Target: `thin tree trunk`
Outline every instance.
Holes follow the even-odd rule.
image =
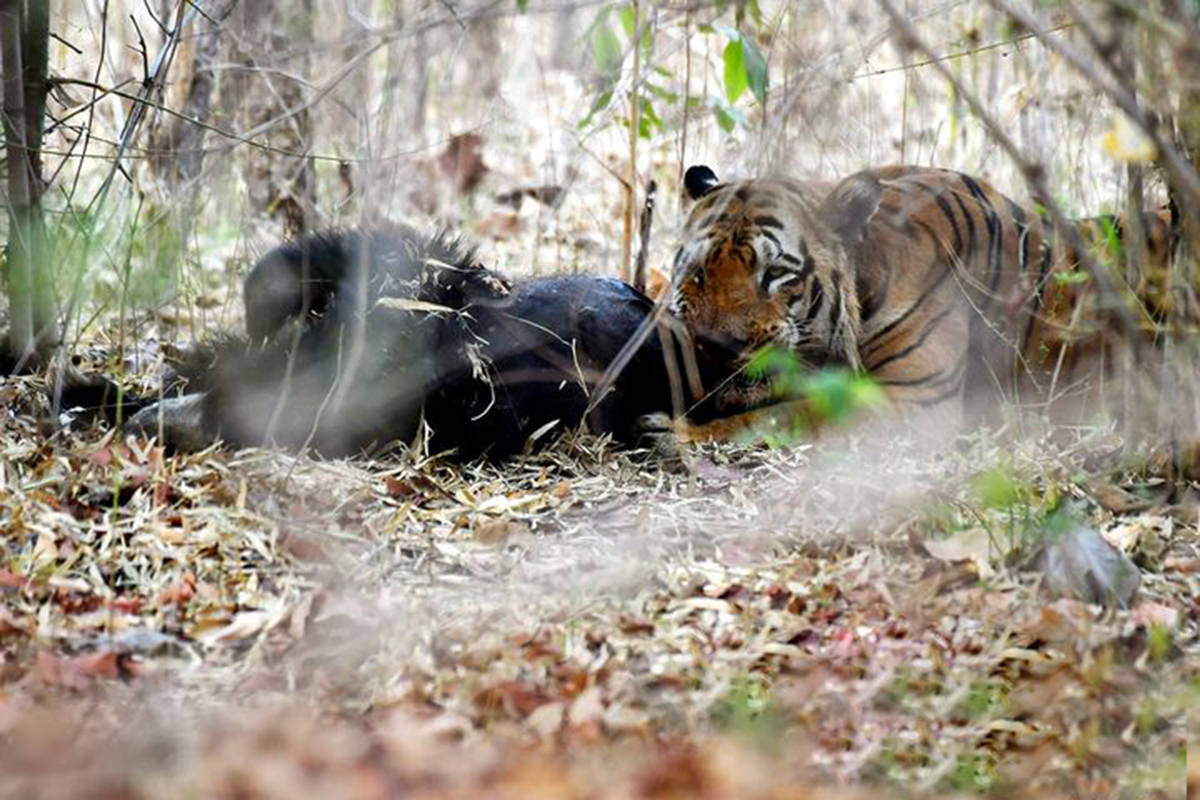
[[[1144,218],[1144,168],[1140,163],[1130,162],[1126,168],[1125,223],[1123,233],[1123,245],[1120,250],[1123,258],[1125,284],[1135,293],[1143,285],[1147,264],[1147,254]],[[1141,361],[1144,347],[1140,337],[1133,336],[1119,347],[1120,371],[1125,452],[1133,452],[1140,438],[1162,423],[1156,419],[1148,425],[1133,411],[1137,406],[1138,395],[1145,387],[1141,385],[1146,376],[1144,371],[1136,368]],[[1136,86],[1139,69],[1136,51],[1136,31],[1127,31],[1121,38],[1118,51],[1114,57],[1118,66],[1128,77],[1132,85]]]
[[[237,109],[244,118],[243,126],[249,128],[285,114],[288,110],[303,105],[305,89],[289,77],[272,73],[270,68],[279,67],[302,76],[308,71],[308,56],[293,57],[285,63],[277,63],[274,54],[288,51],[299,43],[314,41],[314,2],[305,0],[284,7],[265,0],[244,0],[239,8],[242,60],[248,64],[245,88]],[[313,130],[310,109],[290,115],[286,123],[274,126],[264,137],[271,150],[251,149],[244,152],[243,170],[252,209],[282,220],[285,235],[292,235],[320,225],[315,201],[316,188],[310,159],[305,154],[311,147]]]
[[[213,66],[219,57],[221,41],[220,33],[224,22],[236,6],[237,0],[227,0],[214,6],[207,17],[197,17],[194,22],[195,28],[194,56],[190,79],[182,113],[191,119],[206,120],[210,118],[214,84]],[[184,119],[174,117],[170,137],[170,147],[177,155],[169,172],[173,185],[185,184],[199,175],[203,166],[204,154],[205,129]]]
[[[1172,273],[1168,281],[1173,300],[1171,327],[1173,332],[1191,330],[1200,316],[1200,300],[1197,290],[1200,285],[1200,206],[1180,200],[1188,196],[1175,185],[1169,184],[1177,238],[1172,255]],[[1174,466],[1184,475],[1200,474],[1200,443],[1197,439],[1200,428],[1200,371],[1195,367],[1200,357],[1194,335],[1175,333],[1168,342],[1175,355],[1172,373],[1174,394],[1167,399],[1175,406]],[[1195,171],[1200,160],[1200,90],[1197,86],[1196,77],[1200,68],[1200,45],[1194,36],[1200,26],[1200,10],[1181,2],[1174,10],[1183,29],[1191,34],[1182,38],[1174,53],[1173,66],[1178,75],[1185,76],[1184,87],[1179,93],[1175,119],[1184,157]]]
[[[1175,63],[1181,75],[1192,76],[1179,95],[1176,122],[1184,154],[1194,171],[1200,161],[1200,90],[1196,84],[1196,70],[1200,68],[1200,43],[1189,37],[1179,45],[1175,53]],[[1200,273],[1200,209],[1195,204],[1180,200],[1188,196],[1172,184],[1170,188],[1179,218],[1180,240],[1177,254],[1181,258],[1176,262],[1183,272],[1181,284],[1193,292]],[[1189,299],[1194,305],[1197,298],[1193,295]]]
[[[47,2],[36,0],[3,0],[0,4],[0,60],[3,64],[4,120],[9,201],[9,233],[7,286],[10,303],[10,327],[8,348],[18,370],[45,363],[60,337],[56,318],[51,265],[41,203],[42,189],[40,145],[46,90],[49,19]]]

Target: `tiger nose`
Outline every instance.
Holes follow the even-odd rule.
[[[724,332],[711,329],[705,329],[693,333],[694,341],[697,348],[708,356],[721,359],[737,357],[749,349],[749,340]]]

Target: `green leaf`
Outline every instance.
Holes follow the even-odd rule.
[[[641,111],[639,119],[639,135],[645,138],[649,138],[653,128],[663,129],[663,123],[661,119],[655,111],[649,99],[642,97]]]
[[[719,126],[727,133],[731,133],[737,124],[746,124],[746,116],[738,109],[725,103],[718,98],[712,98],[711,104]]]
[[[762,380],[781,377],[790,378],[801,375],[801,363],[796,354],[787,349],[774,345],[767,345],[753,353],[746,367],[746,375],[755,380]]]
[[[764,23],[764,17],[760,6],[758,0],[750,0],[747,6],[751,17],[756,24],[761,28]]]
[[[728,42],[723,53],[724,69],[724,81],[727,100],[733,104],[749,86],[744,58],[743,44],[740,38]]]
[[[590,41],[593,58],[598,70],[605,75],[614,75],[618,73],[623,59],[620,42],[608,23],[607,18],[607,11],[602,11],[597,17],[590,30]]]
[[[1021,492],[1021,485],[1009,471],[1000,467],[994,467],[976,475],[971,482],[972,489],[977,499],[984,507],[1001,509],[1010,506],[1018,500]]]
[[[767,96],[768,82],[768,73],[766,61],[762,53],[754,43],[751,38],[743,36],[741,40],[742,44],[745,77],[752,92],[760,104],[765,104]]]
[[[618,11],[618,18],[628,40],[633,41],[637,31],[636,19],[632,5],[627,5],[622,7]],[[648,51],[652,45],[652,39],[650,27],[643,22],[642,27],[642,33],[640,44],[643,50]]]
[[[803,389],[811,405],[820,419],[840,421],[861,406],[859,398],[862,388],[858,384],[863,378],[842,370],[821,370],[807,375],[803,383]]]
[[[851,400],[854,408],[877,408],[885,406],[887,402],[887,396],[879,384],[869,376],[863,375],[855,375],[851,382]]]
[[[516,0],[516,6],[519,12],[523,14],[527,11],[528,7],[528,0]]]
[[[1081,270],[1066,271],[1053,273],[1054,282],[1061,285],[1069,285],[1085,283],[1090,280],[1090,275],[1087,271]]]
[[[631,40],[635,34],[635,17],[634,10],[632,5],[626,5],[617,10],[618,17],[627,38]]]
[[[1172,639],[1172,632],[1165,626],[1159,623],[1152,623],[1149,627],[1148,646],[1149,656],[1152,661],[1161,662],[1165,660],[1171,651]]]
[[[1099,222],[1105,248],[1108,254],[1115,260],[1120,260],[1122,257],[1122,243],[1119,229],[1114,219],[1103,217]]]
[[[726,110],[719,106],[714,106],[713,110],[718,124],[725,133],[732,133],[736,125],[736,121]]]
[[[613,95],[613,90],[610,83],[609,88],[605,89],[598,93],[585,117],[579,124],[579,128],[585,128],[591,121],[595,114],[607,107],[611,102]]]
[[[664,88],[656,85],[648,81],[644,81],[643,85],[648,92],[658,98],[672,104],[678,102],[679,95]]]

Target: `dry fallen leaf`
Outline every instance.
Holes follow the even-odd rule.
[[[184,605],[195,595],[196,583],[195,576],[190,572],[186,572],[173,583],[159,594],[158,601],[160,605]]]
[[[603,719],[604,711],[603,691],[598,686],[592,686],[580,693],[572,702],[568,714],[570,726],[579,726],[596,723]]]
[[[566,710],[565,704],[559,701],[552,701],[538,707],[529,714],[525,722],[542,740],[552,740],[561,730],[564,722]]]
[[[59,657],[46,649],[38,652],[37,663],[37,672],[42,681],[48,685],[74,689],[84,689],[93,679],[116,679],[122,676],[118,653],[111,651],[102,651],[70,657]]]
[[[42,531],[39,534],[32,552],[32,564],[35,569],[42,566],[52,563],[58,559],[59,554],[54,535],[48,531]]]
[[[476,522],[472,529],[476,540],[483,544],[495,546],[503,546],[512,536],[529,531],[527,526],[518,521],[508,518],[485,518]]]
[[[197,640],[206,645],[214,645],[220,643],[248,639],[271,627],[272,623],[278,620],[279,613],[262,610],[239,612],[228,624],[218,628],[204,631],[196,636]]]
[[[1164,571],[1172,571],[1184,574],[1194,574],[1200,572],[1200,558],[1173,558],[1164,559],[1163,566]]]
[[[19,588],[26,584],[29,579],[16,574],[4,569],[0,569],[0,589],[7,588]]]
[[[4,637],[16,635],[21,635],[26,636],[30,635],[30,629],[26,623],[19,619],[8,609],[4,606],[0,604],[0,637]]]
[[[437,159],[438,168],[450,181],[455,190],[461,194],[470,193],[478,184],[489,170],[482,158],[482,150],[483,138],[478,134],[469,132],[453,135]]]
[[[1155,625],[1174,631],[1178,627],[1180,620],[1180,613],[1178,609],[1159,603],[1151,601],[1147,601],[1138,604],[1132,611],[1132,617],[1137,623],[1148,626]]]
[[[921,543],[924,548],[933,558],[950,563],[970,563],[981,578],[990,577],[994,572],[990,562],[992,551],[991,536],[982,528],[972,528],[956,532],[942,539],[926,539]]]

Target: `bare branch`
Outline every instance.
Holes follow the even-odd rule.
[[[644,293],[646,286],[646,268],[654,210],[657,184],[654,180],[650,180],[647,187],[639,224],[639,248],[634,272],[633,285],[639,291]]]
[[[1104,93],[1135,124],[1151,139],[1158,151],[1164,167],[1173,183],[1186,193],[1186,201],[1194,207],[1200,204],[1200,178],[1195,169],[1163,133],[1158,123],[1145,108],[1138,103],[1136,97],[1112,79],[1100,74],[1083,56],[1067,43],[1056,39],[1039,37],[1045,47],[1063,58],[1094,87]],[[991,0],[994,6],[1031,30],[1039,30],[1044,26],[1030,13],[1015,6],[1007,0]]]
[[[116,173],[123,169],[121,162],[145,114],[149,97],[159,90],[171,63],[183,30],[195,13],[195,5],[188,5],[185,11],[182,4],[176,16],[175,24],[157,57],[153,66],[147,69],[146,77],[138,96],[139,102],[133,104],[122,131],[116,159],[87,207],[88,213],[98,207],[106,196]]]
[[[899,43],[924,54],[930,61],[930,66],[950,85],[987,129],[989,133],[1016,164],[1035,195],[1049,212],[1056,231],[1065,238],[1095,282],[1100,293],[1117,315],[1126,331],[1133,333],[1137,331],[1137,324],[1124,303],[1114,301],[1119,296],[1108,272],[1097,265],[1077,228],[1066,216],[1051,190],[1043,166],[1025,154],[1008,135],[1001,124],[993,117],[979,99],[943,62],[935,60],[937,55],[928,44],[923,41],[913,26],[892,4],[890,0],[878,0],[879,4],[892,20],[898,32]]]

